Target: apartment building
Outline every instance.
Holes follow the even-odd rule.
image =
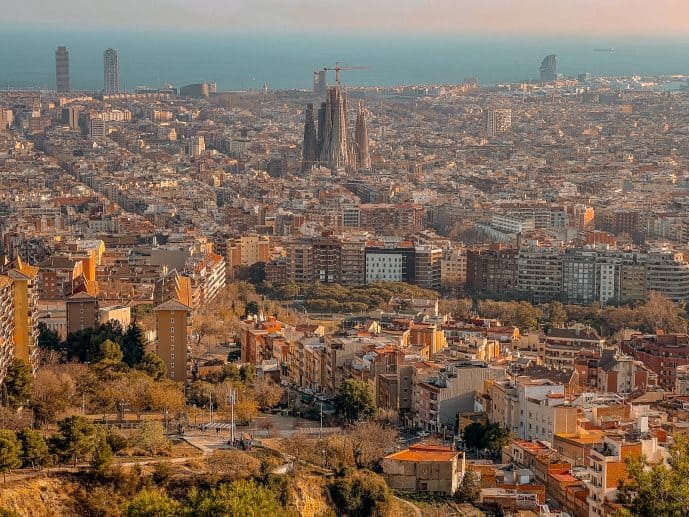
[[[689,336],[681,334],[635,335],[628,340],[623,341],[621,345],[622,352],[629,355],[634,359],[640,361],[658,376],[658,384],[667,391],[671,391],[676,387],[678,367],[689,365]]]
[[[519,295],[524,297],[536,304],[544,303],[561,298],[563,290],[563,269],[564,247],[540,246],[536,243],[532,245],[520,247],[517,259],[517,267],[518,271],[517,288]]]
[[[619,482],[626,478],[626,460],[631,459],[639,459],[643,453],[651,462],[662,459],[662,453],[658,447],[656,439],[629,441],[622,436],[608,435],[603,438],[602,442],[591,448],[589,455],[589,467],[590,479],[586,484],[588,493],[587,500],[589,507],[589,517],[610,516],[616,514],[617,510],[612,504],[616,501]]]
[[[440,283],[441,288],[448,289],[464,289],[467,278],[467,257],[466,250],[462,248],[450,248],[444,250],[440,263],[441,264]]]
[[[443,429],[450,430],[454,428],[456,416],[460,411],[473,411],[477,391],[481,393],[485,381],[506,379],[506,372],[504,368],[489,366],[485,363],[478,361],[459,361],[451,362],[447,361],[435,370],[435,374],[423,380],[417,378],[413,379],[413,391],[411,408],[409,419],[413,427],[430,431],[442,432]]]
[[[551,328],[546,337],[538,346],[538,355],[543,364],[550,368],[561,370],[574,370],[577,356],[583,352],[590,352],[600,354],[606,341],[590,327],[578,325],[570,328]]]
[[[414,250],[415,254],[415,284],[423,288],[437,290],[441,288],[441,265],[443,253],[442,249],[429,245],[417,245]]]
[[[224,253],[227,263],[230,268],[241,266],[250,266],[258,262],[268,262],[270,258],[270,240],[268,236],[253,234],[248,234],[235,238],[226,240]]]
[[[15,348],[14,344],[15,334],[15,285],[11,278],[4,275],[0,275],[0,379],[4,379],[10,364],[15,356]]]
[[[474,294],[479,294],[486,297],[511,297],[517,292],[518,263],[517,259],[518,251],[513,248],[503,248],[498,247],[490,249],[467,249],[467,292]]]
[[[18,257],[16,267],[8,271],[7,276],[12,280],[14,288],[14,334],[15,356],[23,361],[34,369],[37,367],[38,359],[38,327],[37,323],[38,313],[37,305],[38,301],[38,268],[26,264]]]
[[[169,379],[186,384],[189,378],[190,372],[191,344],[191,307],[173,299],[160,304],[154,308],[156,320],[156,351],[167,368]]]
[[[385,281],[415,283],[416,279],[416,251],[412,243],[408,241],[403,241],[393,245],[387,246],[377,243],[371,245],[367,245],[365,252],[365,273],[366,283]]]
[[[489,420],[500,425],[511,432],[520,439],[533,440],[544,440],[552,442],[554,433],[576,432],[576,409],[565,405],[565,386],[547,379],[534,379],[527,377],[517,377],[515,381],[496,381],[487,384],[485,407]]]
[[[86,292],[80,292],[67,298],[66,303],[67,329],[68,334],[75,333],[82,330],[97,328],[99,324],[98,299],[94,296]]]

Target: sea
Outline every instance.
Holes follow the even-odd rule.
[[[420,84],[461,83],[465,78],[476,77],[485,85],[536,79],[541,61],[548,54],[558,55],[558,72],[572,76],[587,72],[595,76],[611,76],[689,74],[689,39],[610,36],[577,37],[549,35],[525,37],[451,34],[285,33],[234,30],[203,32],[148,30],[144,31],[67,29],[39,27],[6,26],[0,23],[0,88],[30,88],[53,89],[55,85],[54,50],[59,45],[68,46],[72,90],[100,90],[103,86],[103,51],[111,46],[119,51],[121,86],[128,90],[141,86],[158,87],[168,83],[176,86],[205,81],[215,81],[220,91],[255,89],[268,85],[270,89],[306,89],[312,87],[313,71],[337,63],[366,68],[342,72],[342,83],[352,86],[391,86]]]

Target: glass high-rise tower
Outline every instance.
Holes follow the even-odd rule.
[[[104,51],[104,56],[103,60],[104,64],[104,93],[108,94],[119,93],[119,59],[117,50],[109,48]]]
[[[542,62],[539,70],[540,72],[540,78],[542,82],[549,82],[557,80],[557,55],[552,54],[545,57]]]
[[[65,46],[58,46],[55,52],[56,74],[56,92],[70,92],[69,54]]]

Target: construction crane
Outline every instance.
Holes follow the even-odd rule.
[[[335,81],[337,86],[340,86],[340,71],[349,70],[365,70],[370,67],[364,66],[340,66],[340,62],[336,62],[334,67],[325,67],[321,70],[326,71],[335,71]]]

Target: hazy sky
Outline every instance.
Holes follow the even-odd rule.
[[[175,28],[256,31],[267,30],[320,31],[375,30],[427,32],[436,31],[457,33],[470,32],[508,32],[512,34],[599,34],[603,33],[660,35],[675,34],[689,34],[689,0],[155,0],[0,0],[1,23],[56,24],[84,27],[97,25],[127,28]]]

